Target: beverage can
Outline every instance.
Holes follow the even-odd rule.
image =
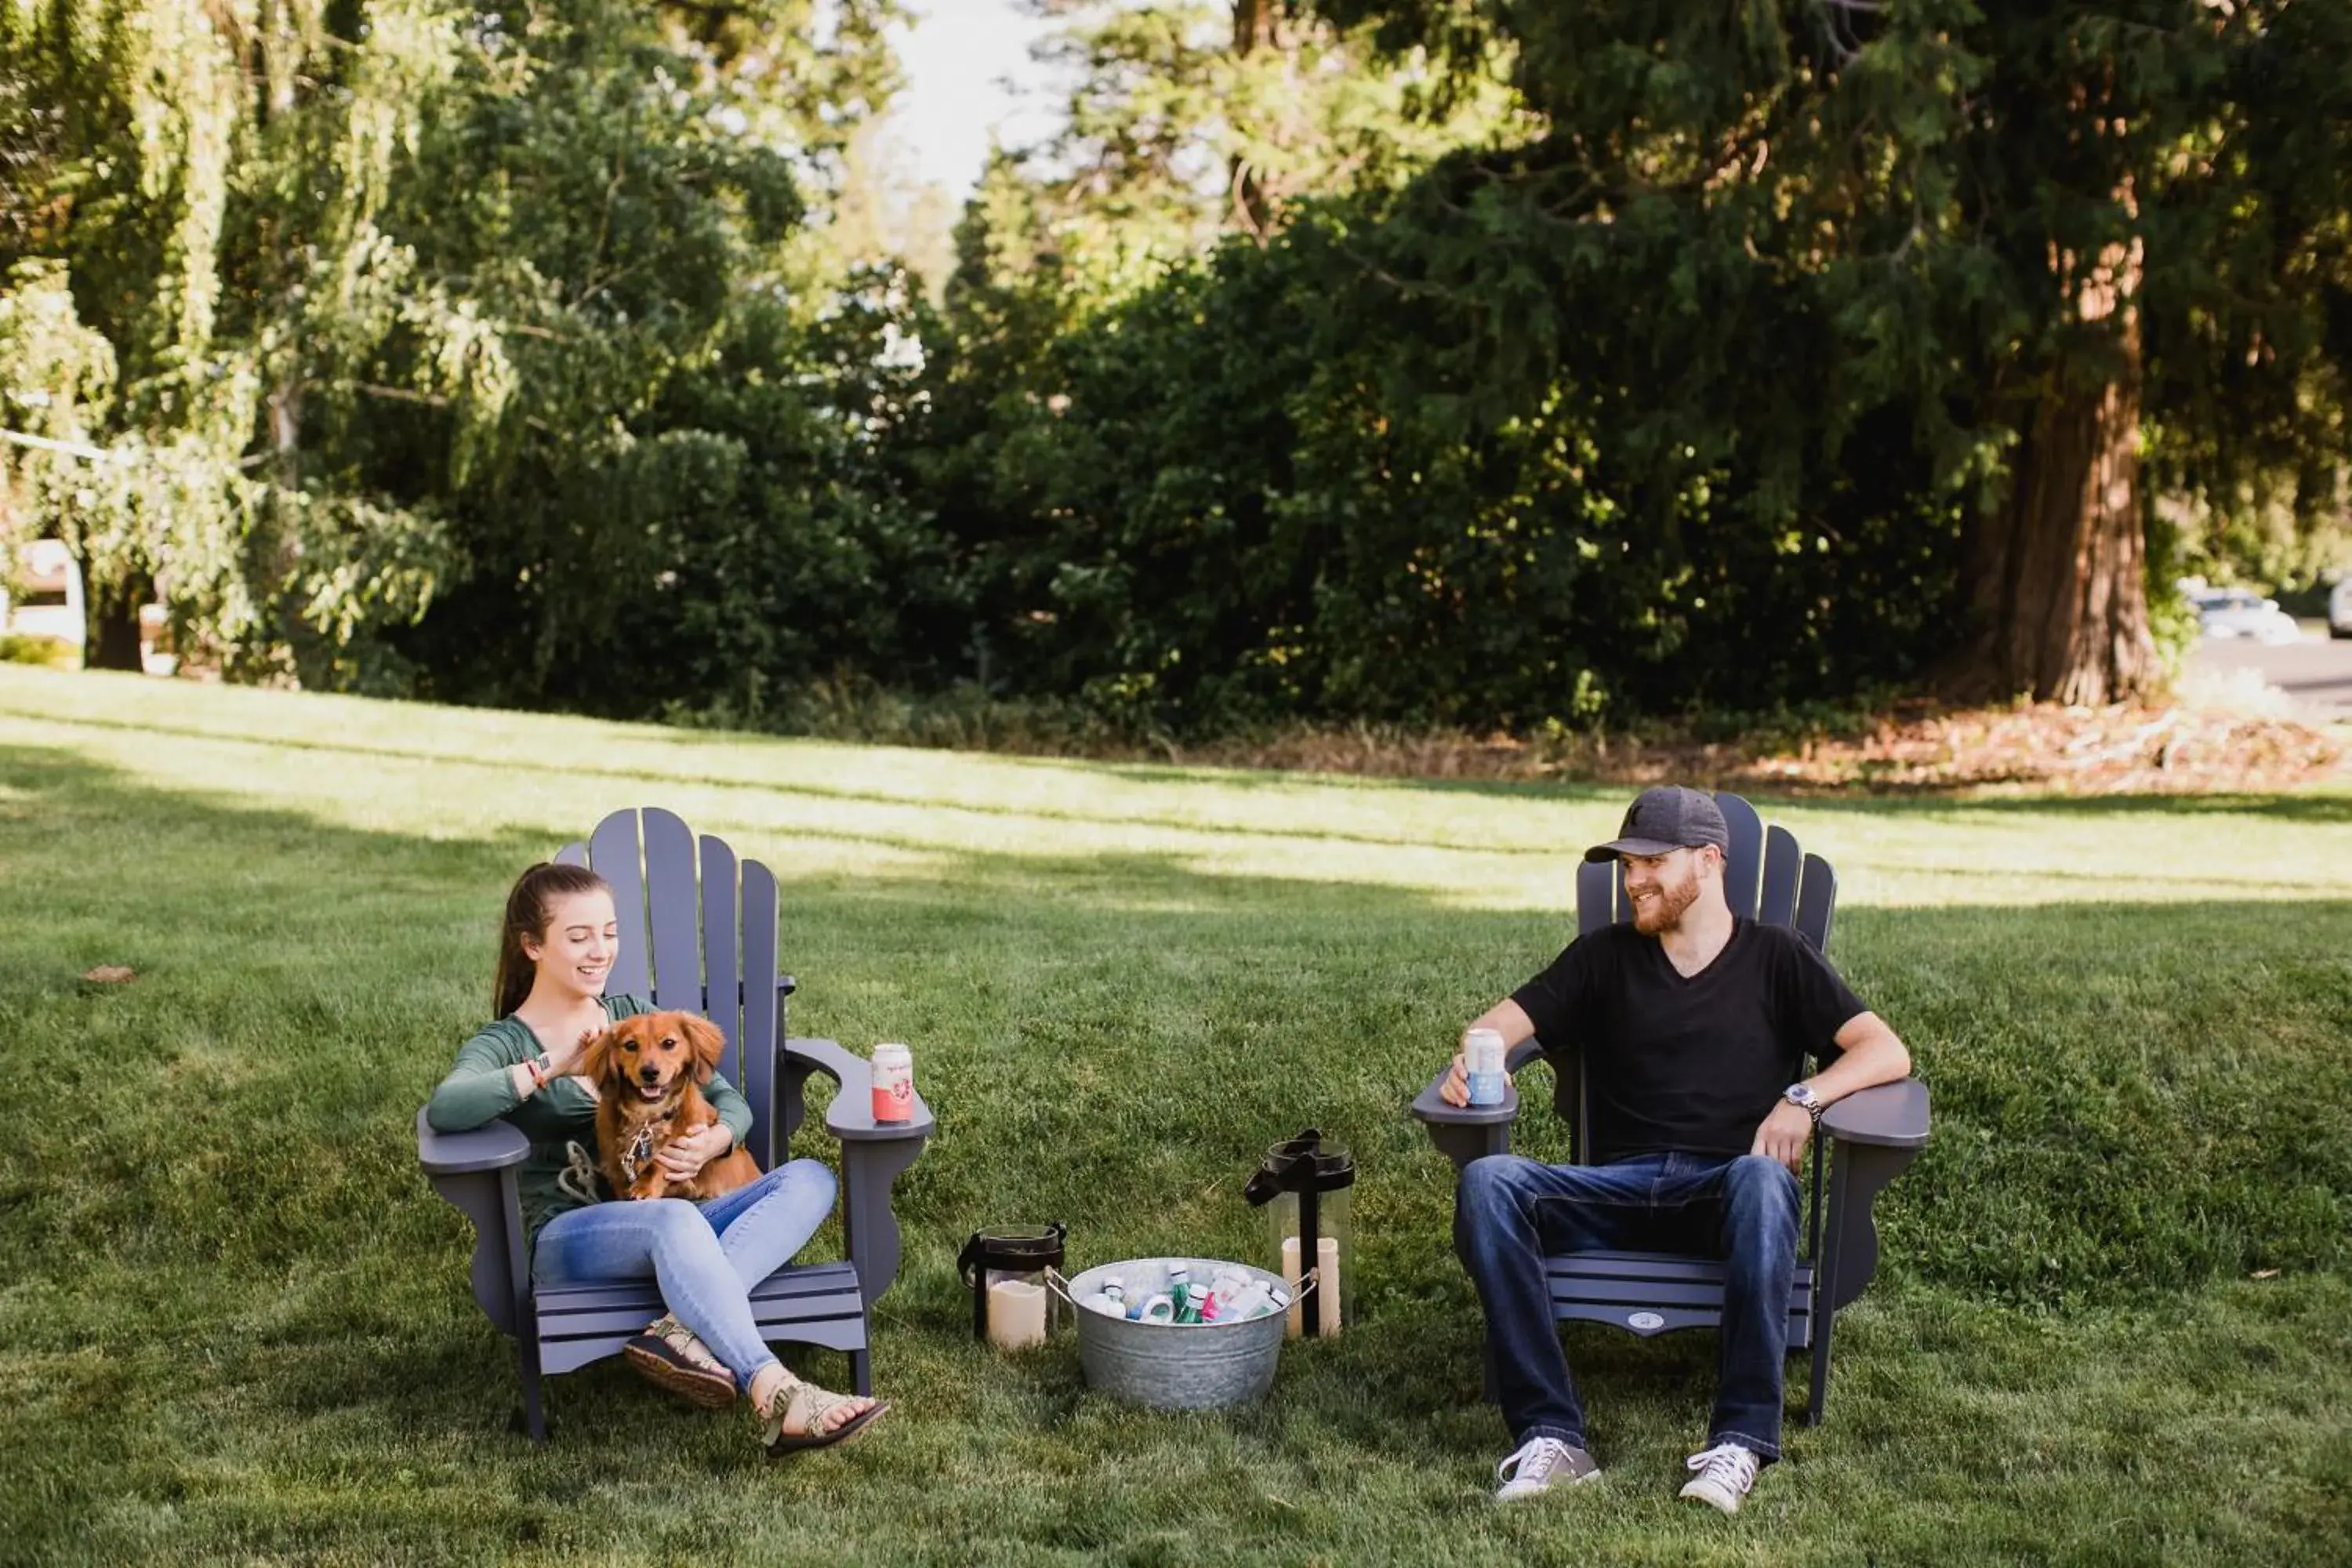
[[[911,1120],[913,1100],[911,1055],[906,1044],[885,1043],[876,1046],[871,1061],[872,1114],[876,1122],[904,1122]]]
[[[1501,1034],[1492,1029],[1471,1029],[1465,1035],[1464,1047],[1469,1101],[1472,1106],[1486,1107],[1498,1106],[1504,1102],[1506,1050]]]

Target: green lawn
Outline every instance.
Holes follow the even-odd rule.
[[[1477,1309],[1449,1248],[1447,1172],[1402,1110],[1471,1014],[1548,959],[1564,936],[1574,853],[1614,826],[1623,791],[1286,777],[865,749],[0,667],[0,1022],[16,1054],[16,1113],[0,1149],[0,1560],[1334,1563],[2343,1563],[2352,1540],[2352,795],[1768,806],[1841,869],[1834,958],[1910,1043],[1937,1100],[1936,1142],[1882,1205],[1886,1268],[1841,1328],[1829,1423],[1792,1439],[1737,1521],[1674,1500],[1712,1383],[1712,1341],[1570,1332],[1606,1480],[1513,1512],[1486,1500],[1504,1434],[1478,1397]],[[662,803],[780,871],[798,1033],[909,1040],[941,1132],[899,1189],[909,1259],[879,1319],[877,1376],[899,1410],[856,1448],[770,1466],[748,1416],[673,1407],[613,1363],[550,1383],[556,1437],[542,1450],[509,1434],[511,1357],[466,1295],[467,1226],[415,1170],[412,1115],[486,1004],[496,907],[512,874],[619,805]],[[1007,1361],[973,1346],[951,1258],[978,1223],[1066,1218],[1078,1264],[1179,1249],[1256,1258],[1261,1235],[1238,1190],[1262,1146],[1312,1122],[1357,1152],[1360,1321],[1338,1342],[1288,1346],[1273,1395],[1231,1414],[1142,1415],[1087,1394],[1068,1344]],[[83,984],[97,963],[135,966],[128,986]],[[840,1382],[844,1361],[812,1352],[804,1369]]]

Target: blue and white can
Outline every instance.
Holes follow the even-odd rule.
[[[1469,1104],[1475,1107],[1496,1107],[1504,1103],[1506,1047],[1500,1032],[1482,1028],[1466,1031],[1464,1045]]]

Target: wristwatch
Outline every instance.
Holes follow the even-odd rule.
[[[1788,1087],[1783,1092],[1783,1099],[1807,1111],[1814,1126],[1818,1127],[1826,1106],[1810,1086],[1801,1081]]]

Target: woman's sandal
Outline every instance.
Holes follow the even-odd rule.
[[[735,1376],[710,1352],[706,1345],[673,1315],[665,1315],[625,1343],[623,1354],[635,1371],[656,1386],[699,1407],[716,1409],[733,1404],[738,1393]]]
[[[840,1444],[872,1424],[891,1407],[886,1403],[876,1401],[866,1409],[821,1432],[814,1429],[831,1415],[854,1402],[856,1396],[839,1395],[797,1379],[789,1379],[772,1394],[769,1408],[761,1412],[766,1423],[762,1435],[763,1447],[772,1458]],[[798,1426],[798,1432],[786,1432],[787,1424]]]

